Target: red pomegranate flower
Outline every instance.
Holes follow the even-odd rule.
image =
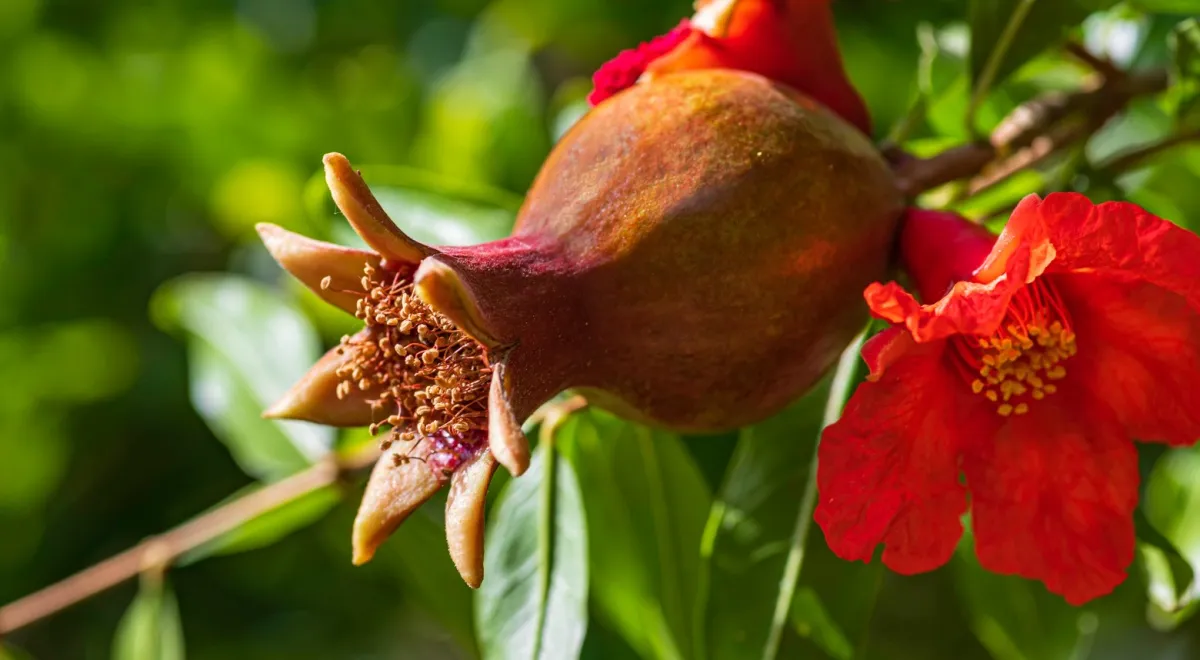
[[[593,77],[594,89],[588,100],[595,105],[642,80],[669,73],[688,70],[725,68],[752,72],[788,85],[823,104],[865,133],[871,132],[869,115],[861,98],[846,77],[837,45],[829,0],[697,0],[697,12],[690,20],[686,19],[670,32],[636,48],[624,51],[600,68]]]
[[[827,429],[820,449],[818,522],[834,552],[845,559],[869,561],[877,544],[883,543],[883,563],[907,575],[937,568],[949,559],[962,532],[960,519],[970,503],[979,563],[992,571],[1037,579],[1075,605],[1108,593],[1123,580],[1136,550],[1132,514],[1137,502],[1138,460],[1132,439],[1191,446],[1200,434],[1200,238],[1128,203],[1093,204],[1077,193],[1025,198],[999,238],[951,213],[911,211],[901,240],[903,257],[925,306],[895,283],[870,285],[864,294],[874,314],[896,325],[870,340],[861,352],[872,373],[849,401],[842,420]]]

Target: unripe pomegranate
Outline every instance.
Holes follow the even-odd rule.
[[[387,454],[372,476],[356,528],[356,561],[364,561],[407,514],[448,480],[453,480],[447,522],[452,555],[469,584],[481,580],[482,497],[497,460],[517,475],[526,468],[530,454],[519,424],[544,402],[569,387],[582,391],[591,402],[646,422],[686,431],[725,430],[761,420],[800,395],[820,378],[867,317],[858,292],[884,275],[901,201],[886,165],[862,133],[800,94],[753,74],[724,70],[703,70],[663,75],[619,93],[587,114],[558,144],[532,186],[511,237],[479,246],[434,248],[418,244],[398,230],[342,156],[326,156],[327,177],[336,203],[375,253],[321,244],[269,225],[260,229],[269,248],[282,265],[332,303],[355,313],[367,326],[329,354],[268,414],[332,424],[388,426]]]

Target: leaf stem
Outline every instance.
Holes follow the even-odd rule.
[[[373,449],[340,462],[330,455],[306,469],[282,480],[262,487],[162,534],[150,538],[127,550],[56,583],[0,608],[0,635],[10,633],[124,582],[147,571],[161,574],[178,557],[235,529],[241,525],[307,494],[335,483],[345,475],[370,466],[379,456]]]
[[[993,84],[1005,57],[1036,0],[1022,0],[1014,9],[1004,29],[992,50],[975,85],[965,119],[968,135],[977,135],[976,119],[977,113]]]
[[[763,660],[774,660],[778,653],[783,629],[787,622],[804,559],[807,537],[812,525],[817,493],[817,451],[821,442],[818,436],[795,525],[767,640],[761,656]],[[822,431],[837,420],[858,383],[862,362],[859,355],[866,334],[864,330],[844,351],[836,367],[825,409],[822,427]]]

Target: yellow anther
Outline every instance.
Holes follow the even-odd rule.
[[[988,366],[984,366],[979,370],[980,376],[986,377],[990,375],[992,367]]]
[[[985,393],[986,398],[990,401],[994,402],[998,401],[999,397],[996,391],[992,390],[987,390]]]
[[[1023,415],[1028,413],[1029,407],[1026,403],[1020,403],[1015,406],[1013,412],[1017,415]]]
[[[1066,370],[1064,366],[1058,365],[1047,370],[1046,373],[1047,378],[1054,380],[1060,380],[1066,376]]]
[[[1031,397],[1035,400],[1041,400],[1045,398],[1046,392],[1040,389],[1036,389],[1031,392]]]
[[[1001,405],[997,408],[997,412],[1002,416],[1010,416],[1015,409],[1013,405],[1005,403]]]
[[[996,366],[997,362],[995,357],[991,355],[984,355],[981,359],[984,364],[990,366]]]
[[[978,394],[982,392],[985,386],[985,384],[981,380],[977,379],[972,382],[971,386],[973,393]]]
[[[1044,388],[1045,394],[1053,394],[1057,392],[1057,387],[1052,384],[1047,384]]]

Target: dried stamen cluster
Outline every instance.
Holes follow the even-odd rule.
[[[408,454],[394,453],[398,464],[410,458],[422,439],[430,442],[427,462],[439,476],[452,471],[486,443],[487,397],[492,370],[483,346],[463,333],[449,319],[433,310],[414,293],[410,272],[366,264],[361,282],[363,291],[355,315],[365,323],[366,333],[343,337],[339,351],[352,357],[339,370],[338,397],[343,398],[355,391],[379,393],[370,401],[375,409],[390,410],[391,414],[369,426],[374,435],[386,424],[393,428],[382,444],[385,450],[395,441],[414,443]]]

